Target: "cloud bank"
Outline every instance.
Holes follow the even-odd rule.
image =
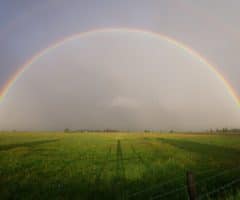
[[[220,127],[238,127],[240,119],[239,107],[233,100],[223,83],[205,66],[195,58],[163,40],[150,37],[140,33],[128,33],[123,31],[116,33],[102,33],[70,41],[41,58],[28,69],[16,83],[0,106],[0,129],[41,130],[60,130],[65,128],[78,129],[106,129],[141,130],[145,129],[158,130],[176,129],[181,130],[201,130]]]

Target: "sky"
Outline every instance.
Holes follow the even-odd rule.
[[[126,129],[169,129],[196,130],[221,127],[238,127],[240,122],[238,107],[233,102],[221,81],[195,58],[189,56],[160,39],[153,38],[139,33],[133,34],[120,32],[114,33],[96,34],[77,39],[62,46],[39,59],[15,84],[0,106],[0,129],[48,129],[79,128],[102,129],[107,128]],[[239,24],[240,16],[238,10],[240,2],[236,0],[227,1],[223,0],[202,1],[184,0],[124,0],[120,1],[110,0],[90,0],[86,1],[72,0],[50,0],[46,1],[16,0],[1,0],[0,17],[0,89],[13,74],[28,60],[33,56],[57,41],[75,34],[91,30],[110,28],[124,28],[139,29],[162,34],[172,38],[190,47],[205,57],[225,77],[235,90],[239,97],[240,91],[240,71],[238,55],[240,51],[239,40],[240,28]]]

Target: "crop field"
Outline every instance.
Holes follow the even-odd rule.
[[[2,133],[0,135],[0,199],[105,199],[109,200],[122,199],[142,200],[151,199],[188,199],[186,180],[186,172],[191,171],[194,176],[198,199],[240,199],[239,193],[240,187],[240,135],[234,134],[225,135],[215,134],[173,134],[151,133],[30,133]]]

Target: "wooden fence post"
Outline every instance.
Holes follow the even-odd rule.
[[[192,172],[188,171],[187,174],[187,184],[189,199],[192,200],[196,200],[197,198],[197,194],[195,180]]]

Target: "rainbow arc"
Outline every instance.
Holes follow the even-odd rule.
[[[86,37],[93,34],[97,34],[107,32],[119,32],[140,33],[145,34],[148,36],[156,37],[158,39],[165,40],[165,41],[186,52],[188,55],[193,57],[210,69],[219,79],[221,81],[225,84],[224,85],[233,99],[237,105],[240,105],[240,100],[237,94],[234,89],[224,76],[217,70],[217,68],[201,55],[197,52],[188,46],[182,43],[162,34],[144,30],[137,29],[123,28],[107,28],[105,29],[97,29],[89,31],[83,32],[66,37],[58,41],[36,54],[28,60],[21,66],[19,68],[9,79],[4,86],[0,90],[0,102],[7,96],[8,92],[17,81],[24,73],[30,66],[43,56],[44,56],[49,53],[53,50],[59,47],[65,43],[79,38]]]

